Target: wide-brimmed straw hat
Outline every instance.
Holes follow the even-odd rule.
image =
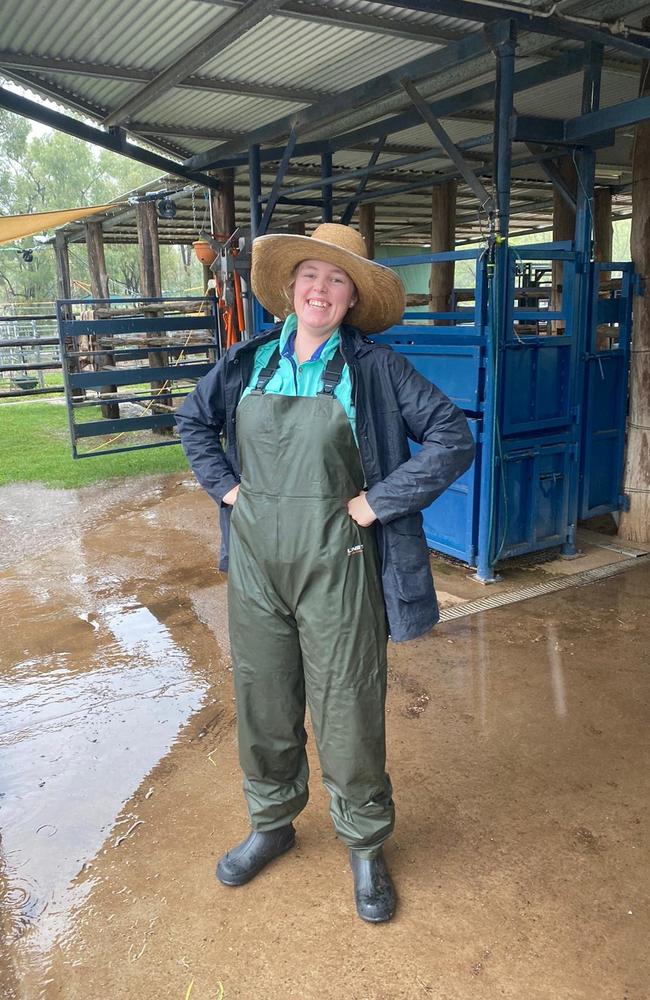
[[[368,333],[381,331],[400,321],[405,309],[405,292],[399,277],[392,270],[369,259],[363,238],[360,233],[349,227],[333,223],[323,223],[316,228],[310,237],[291,234],[268,234],[253,240],[251,281],[254,294],[264,307],[274,315],[283,318],[293,311],[293,297],[289,288],[296,266],[304,260],[318,260],[337,266],[346,272],[357,288],[358,301],[346,314],[345,321]]]

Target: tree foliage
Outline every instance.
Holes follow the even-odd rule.
[[[28,120],[0,109],[0,212],[4,215],[49,211],[108,202],[157,177],[157,171],[137,162],[91,145],[71,136],[48,129],[36,132]],[[56,275],[53,246],[41,246],[32,236],[11,245],[0,246],[0,301],[45,302],[56,298]],[[138,246],[106,244],[105,251],[111,295],[130,295],[139,293]],[[201,268],[177,247],[162,246],[160,250],[164,292],[177,294],[201,283]],[[90,282],[85,244],[70,244],[70,265],[75,295],[81,297]],[[36,247],[31,263],[23,259],[22,249]]]

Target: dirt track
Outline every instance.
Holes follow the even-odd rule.
[[[312,744],[312,800],[298,822],[299,845],[247,887],[227,890],[213,879],[214,859],[248,830],[238,768],[225,613],[225,580],[214,568],[217,511],[189,480],[174,477],[59,496],[23,486],[0,492],[0,515],[5,521],[0,611],[3,624],[0,759],[4,823],[0,873],[7,887],[0,915],[7,941],[2,998],[183,1000],[193,979],[192,1000],[226,1000],[294,998],[298,1000],[467,1000],[648,1000],[650,984],[646,958],[649,933],[648,741],[650,564],[600,583],[458,620],[413,643],[390,647],[389,761],[398,812],[398,827],[387,852],[400,896],[399,914],[389,926],[365,926],[355,915],[345,851],[333,835]],[[31,503],[41,526],[27,537],[23,526]]]

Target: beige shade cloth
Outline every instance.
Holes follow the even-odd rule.
[[[11,216],[0,216],[0,244],[8,243],[24,237],[74,221],[118,207],[116,203],[103,205],[75,208],[48,212]]]

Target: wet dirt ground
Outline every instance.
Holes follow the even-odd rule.
[[[388,741],[398,820],[386,853],[399,891],[399,913],[390,925],[368,926],[356,918],[345,851],[333,835],[312,744],[312,799],[298,822],[298,846],[245,887],[228,890],[214,880],[214,860],[248,831],[236,753],[224,577],[215,570],[216,509],[188,477],[170,476],[66,492],[21,485],[0,490],[0,687],[1,931],[0,995],[7,1000],[184,999],[192,982],[191,1000],[322,1000],[497,1000],[649,1000],[649,844],[650,563],[646,560],[607,580],[448,622],[418,641],[389,648]],[[442,590],[455,590],[447,572]]]

